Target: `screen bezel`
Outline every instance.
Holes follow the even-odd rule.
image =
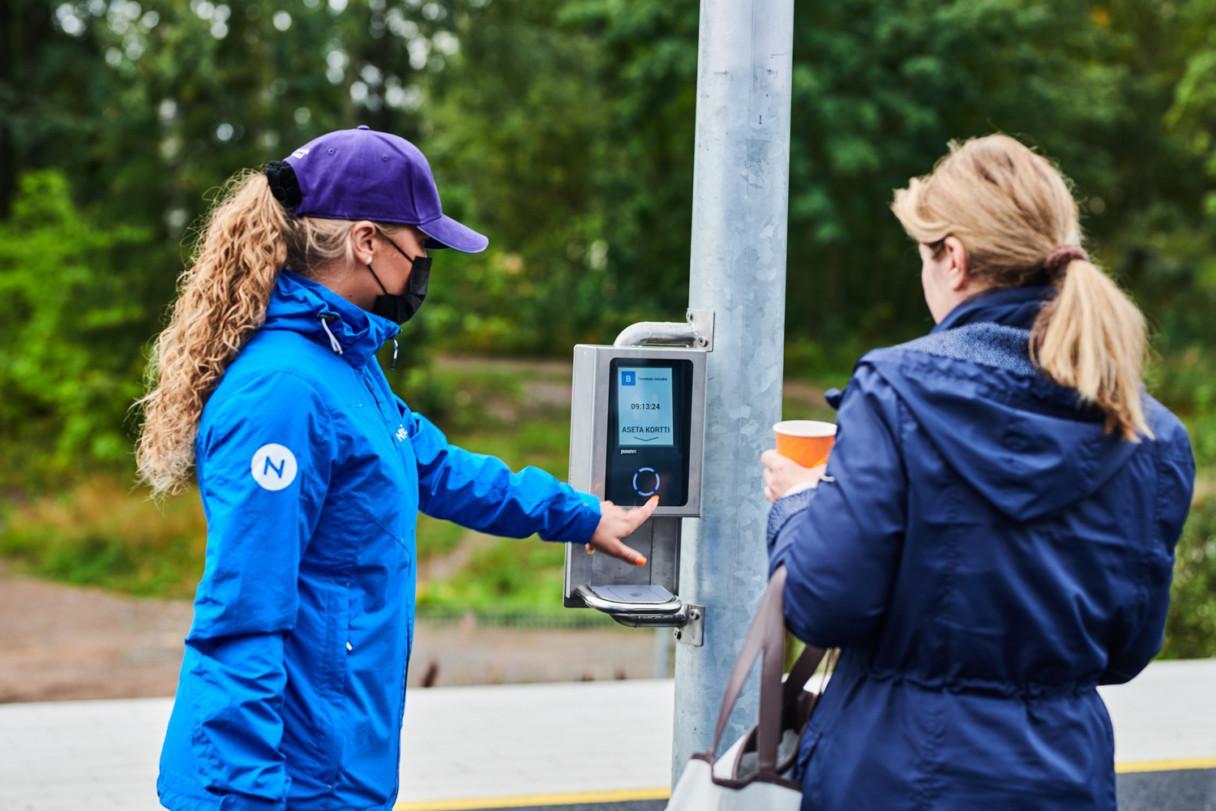
[[[680,501],[672,501],[669,493],[664,506],[675,507],[687,507],[690,491],[691,435],[694,365],[688,358],[653,358],[615,357],[609,362],[609,378],[607,434],[609,440],[606,447],[605,488],[612,477],[615,466],[622,463],[621,447],[625,447],[638,454],[667,452],[679,456],[682,467]],[[619,373],[622,368],[666,368],[672,370],[672,415],[673,441],[671,445],[659,446],[623,446],[619,443],[620,429],[619,402]]]

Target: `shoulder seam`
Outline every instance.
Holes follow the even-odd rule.
[[[316,399],[320,409],[331,422],[335,419],[335,409],[326,402],[315,382],[304,376],[294,371],[282,369],[272,369],[263,371],[248,376],[248,382],[255,382],[279,376],[294,378],[308,387]]]

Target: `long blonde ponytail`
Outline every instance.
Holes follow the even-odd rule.
[[[1145,319],[1137,307],[1105,273],[1085,259],[1074,259],[1059,273],[1058,294],[1041,309],[1033,329],[1030,347],[1032,360],[1058,383],[1076,389],[1083,399],[1100,407],[1105,414],[1107,431],[1117,431],[1131,441],[1152,434],[1145,420],[1141,403],[1141,375],[1147,340]]]
[[[150,391],[136,403],[146,415],[135,450],[139,477],[156,496],[180,491],[194,462],[193,445],[203,406],[228,365],[255,329],[264,321],[268,301],[279,270],[286,260],[287,213],[274,197],[264,174],[246,171],[231,179],[212,211],[193,260],[179,282],[179,292],[168,324],[155,341],[146,376]]]
[[[1037,366],[1054,381],[1077,391],[1082,401],[1096,406],[1106,415],[1106,429],[1132,442],[1152,435],[1141,406],[1142,371],[1147,342],[1145,318],[1113,280],[1083,255],[1077,205],[1062,174],[1047,160],[1009,136],[998,134],[950,144],[950,153],[939,162],[931,174],[911,180],[907,188],[896,191],[892,209],[911,238],[928,245],[954,235],[967,250],[970,274],[984,288],[1053,284],[1057,293],[1040,311],[1031,332],[1030,353]],[[1049,261],[1062,249],[1074,257],[1064,265]]]

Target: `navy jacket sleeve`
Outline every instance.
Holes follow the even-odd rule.
[[[279,749],[283,732],[281,705],[285,687],[284,640],[297,621],[299,564],[316,525],[326,495],[335,448],[330,417],[309,384],[287,373],[253,379],[211,405],[196,443],[197,470],[208,527],[205,570],[196,594],[194,622],[187,638],[189,668],[202,688],[192,692],[195,753],[207,790],[225,798],[233,809],[284,809],[290,781]]]
[[[425,417],[411,412],[402,400],[396,399],[406,423],[418,464],[420,509],[429,516],[449,520],[479,531],[507,537],[526,537],[537,532],[543,540],[586,542],[592,537],[601,517],[599,500],[590,494],[579,492],[543,470],[529,466],[515,473],[502,461],[494,457],[470,452],[448,443],[443,433]]]
[[[785,615],[788,628],[802,640],[819,646],[830,647],[861,643],[874,634],[885,615],[905,533],[907,480],[899,442],[899,402],[896,394],[864,360],[845,391],[838,415],[838,436],[823,478],[817,488],[776,502],[770,520],[770,573],[781,565],[786,565]]]
[[[1192,500],[1195,475],[1195,465],[1189,441],[1181,424],[1174,422],[1168,435],[1157,437],[1157,477],[1153,539],[1145,565],[1141,567],[1141,581],[1134,597],[1117,615],[1118,629],[1110,650],[1107,668],[1100,678],[1102,684],[1117,684],[1129,681],[1145,668],[1163,645],[1168,608],[1175,546],[1181,534]]]

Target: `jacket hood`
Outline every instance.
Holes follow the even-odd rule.
[[[323,285],[284,268],[280,273],[271,296],[263,329],[295,332],[330,348],[357,368],[363,366],[385,342],[396,337],[400,327],[391,321],[364,310]]]
[[[927,337],[872,355],[876,368],[896,391],[948,464],[1002,514],[1019,521],[1034,520],[1093,494],[1127,463],[1138,446],[1104,430],[1104,416],[1098,409],[1081,404],[1075,391],[1055,384],[1031,363],[1028,354],[1029,330],[1040,307],[1054,293],[1050,287],[995,290],[968,300],[956,307]]]

